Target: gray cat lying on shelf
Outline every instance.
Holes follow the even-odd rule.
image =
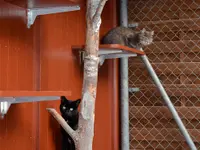
[[[139,31],[132,30],[131,28],[125,27],[117,27],[112,29],[103,37],[102,42],[102,44],[118,44],[126,46],[133,48],[140,49],[146,46],[151,44],[153,41],[153,39],[154,31],[146,31],[146,29],[143,29]]]

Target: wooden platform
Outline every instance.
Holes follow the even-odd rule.
[[[104,63],[105,59],[112,59],[128,57],[135,57],[139,55],[145,55],[145,53],[143,51],[132,48],[125,46],[117,44],[101,44],[100,46],[99,44],[99,49],[98,54],[100,61],[100,66]],[[85,45],[78,45],[76,46],[72,46],[72,50],[73,50],[75,54],[78,50],[80,58],[80,61],[81,65],[84,61],[84,52]]]
[[[71,92],[69,91],[0,91],[0,97],[15,97],[30,96],[71,96]]]
[[[101,44],[100,46],[99,44],[99,49],[100,47],[99,51],[106,50],[104,49],[112,51],[117,50],[123,50],[125,52],[134,53],[140,55],[144,55],[146,54],[142,51],[136,49],[121,45],[117,44]],[[76,45],[71,47],[73,48],[71,49],[76,50],[83,50],[85,47],[85,45]]]
[[[0,91],[0,102],[6,102],[14,104],[12,103],[17,103],[34,102],[46,101],[59,100],[60,98],[60,96],[71,96],[71,91]]]
[[[43,0],[33,2],[35,3],[28,4],[31,3],[27,0],[22,0],[18,1],[1,1],[0,4],[0,9],[4,9],[4,17],[14,18],[18,18],[23,20],[27,24],[27,28],[30,28],[34,23],[37,16],[52,14],[75,11],[80,10],[80,4],[78,3],[67,0],[68,1],[60,0],[53,0],[49,1]],[[16,12],[14,13],[9,13],[11,12]]]

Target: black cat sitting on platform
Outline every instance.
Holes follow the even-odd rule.
[[[78,124],[79,116],[78,107],[80,103],[81,100],[79,99],[74,101],[68,100],[65,96],[61,96],[61,98],[60,111],[62,116],[68,124],[73,130],[76,130],[78,128]],[[62,141],[62,150],[75,150],[75,145],[73,140],[65,130],[61,127]]]

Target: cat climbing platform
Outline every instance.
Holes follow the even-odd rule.
[[[117,44],[101,44],[99,47],[99,53],[98,53],[100,61],[100,66],[103,65],[104,61],[107,59],[111,59],[127,57],[135,57],[139,55],[144,55],[146,54],[142,51],[136,49],[121,45]],[[72,46],[72,51],[73,49],[76,53],[78,50],[80,58],[80,62],[82,65],[84,58],[84,53],[85,55],[84,47],[86,46],[82,45],[78,45],[80,46]]]
[[[0,2],[0,9],[5,9],[3,10],[4,14],[0,16],[2,17],[13,18],[19,18],[23,20],[26,24],[28,29],[29,28],[33,25],[35,20],[37,16],[52,14],[59,13],[74,11],[80,10],[80,8],[79,4],[69,1],[54,0],[48,1],[42,1],[44,0],[38,1],[34,1],[32,2],[28,0],[18,1],[9,1],[5,0]]]
[[[69,91],[0,91],[0,114],[2,119],[7,112],[11,105],[12,104],[18,103],[31,102],[46,101],[55,100],[59,100],[60,98],[60,96],[71,96],[71,92]]]

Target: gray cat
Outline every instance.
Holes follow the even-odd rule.
[[[140,49],[146,46],[151,44],[153,41],[153,39],[154,31],[146,31],[146,29],[143,29],[139,31],[135,31],[130,28],[126,27],[117,27],[112,29],[103,37],[102,42],[102,44],[118,44],[126,46],[133,48]]]

